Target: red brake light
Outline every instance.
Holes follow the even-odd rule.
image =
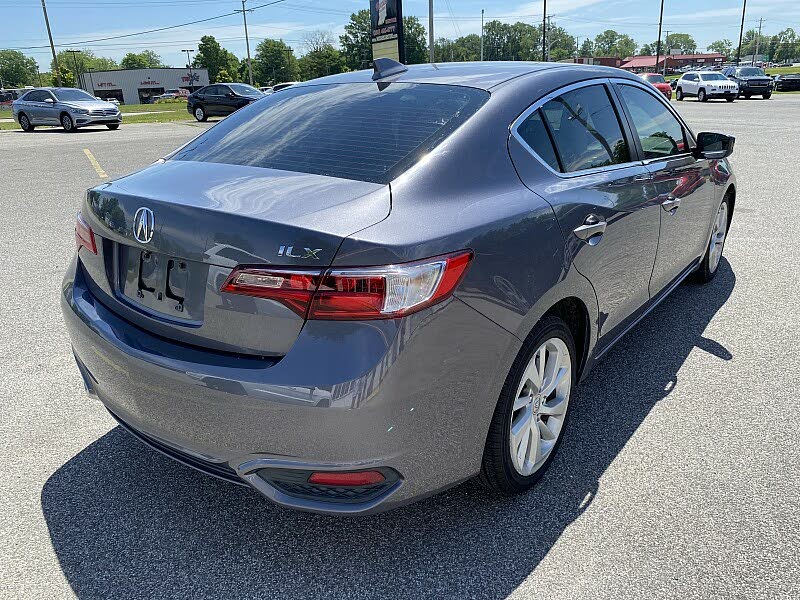
[[[92,253],[96,255],[97,251],[94,234],[90,227],[83,218],[81,212],[79,211],[76,216],[75,235],[76,249],[79,251],[82,246]]]
[[[438,303],[450,295],[461,280],[473,256],[471,249],[446,255],[404,264],[375,267],[332,269],[323,274],[317,272],[251,267],[236,267],[222,286],[221,291],[272,299],[283,303],[304,318],[323,320],[359,320],[395,318],[413,313]]]
[[[312,473],[307,482],[311,484],[334,486],[363,486],[375,484],[385,481],[383,474],[378,471],[361,471],[357,472],[316,472]]]
[[[311,299],[320,279],[320,272],[284,270],[280,269],[268,269],[244,267],[237,267],[231,273],[223,285],[220,291],[276,300],[288,307],[302,317],[305,318]]]

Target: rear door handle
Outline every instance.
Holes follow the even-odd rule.
[[[580,239],[586,241],[591,245],[595,245],[599,243],[606,229],[607,225],[606,221],[601,221],[600,218],[595,215],[589,215],[584,219],[584,224],[578,227],[573,230],[574,234]]]
[[[671,197],[662,202],[661,205],[664,210],[673,214],[679,207],[682,201],[678,198]]]

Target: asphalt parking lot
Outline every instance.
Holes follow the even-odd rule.
[[[0,596],[34,598],[234,597],[415,598],[800,598],[800,397],[797,384],[800,369],[798,142],[800,95],[776,95],[770,100],[674,103],[696,131],[717,130],[738,136],[732,160],[739,182],[736,210],[719,276],[710,286],[683,285],[611,351],[580,389],[561,452],[539,486],[524,498],[494,498],[473,482],[393,512],[362,519],[340,519],[288,511],[269,504],[255,493],[205,476],[152,452],[118,428],[100,404],[87,398],[73,361],[58,302],[62,274],[72,256],[74,216],[86,188],[145,166],[200,132],[198,124],[126,124],[119,130],[0,132],[0,357],[3,361],[0,487]]]

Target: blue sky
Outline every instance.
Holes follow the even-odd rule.
[[[246,53],[240,14],[203,23],[151,34],[89,44],[71,45],[79,41],[137,32],[201,19],[230,12],[242,6],[238,0],[46,0],[55,43],[78,48],[91,47],[97,54],[119,59],[128,51],[156,50],[169,65],[185,65],[180,49],[195,48],[201,35],[212,34],[226,47],[240,57]],[[591,38],[607,28],[631,35],[640,44],[656,40],[660,0],[549,0],[548,13],[554,15],[554,21],[574,35]],[[265,37],[282,38],[301,54],[304,33],[319,29],[331,31],[337,40],[352,11],[368,7],[368,0],[287,0],[249,13],[248,22],[252,46]],[[737,42],[742,0],[665,0],[664,29],[692,34],[701,49],[714,40],[725,38]],[[480,31],[480,10],[485,9],[487,19],[541,21],[542,1],[522,2],[511,0],[435,0],[435,34],[450,37]],[[46,46],[48,42],[39,0],[0,0],[0,48]],[[790,26],[800,31],[800,0],[748,0],[746,27],[756,27],[760,17],[764,18],[764,32],[771,35]],[[404,0],[404,14],[419,16],[427,26],[428,0]],[[36,59],[44,70],[49,68],[50,56],[48,47],[22,50]],[[251,7],[270,0],[247,0]]]

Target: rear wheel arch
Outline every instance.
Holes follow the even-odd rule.
[[[541,319],[551,316],[558,317],[566,324],[572,335],[577,355],[578,380],[582,372],[588,357],[591,335],[590,319],[587,306],[580,298],[572,296],[561,299],[547,310]]]
[[[732,220],[735,207],[736,193],[736,189],[734,184],[731,184],[726,190],[723,196],[723,200],[727,200],[729,209],[728,210],[728,226],[730,227]]]

